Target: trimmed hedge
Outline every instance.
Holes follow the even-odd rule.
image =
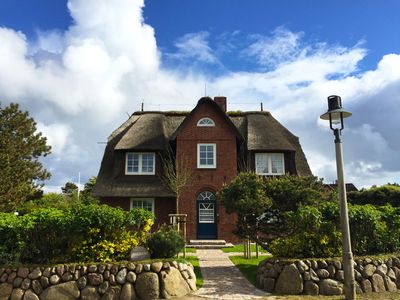
[[[295,211],[287,213],[286,217],[288,226],[292,229],[292,234],[286,237],[277,239],[272,242],[270,246],[270,250],[274,256],[296,258],[325,257],[333,257],[341,255],[341,238],[339,210],[339,204],[331,202],[322,204],[318,207],[314,206],[305,206],[301,207]],[[370,205],[349,205],[349,217],[352,248],[354,255],[362,255],[393,252],[400,251],[400,208],[395,208],[389,205],[381,207],[377,207]]]
[[[348,192],[348,198],[349,202],[360,205],[369,204],[383,206],[389,204],[396,207],[400,206],[400,186],[393,184],[388,184],[378,187],[373,187],[369,189],[364,189],[360,191]]]
[[[7,264],[19,262],[26,263],[52,263],[74,261],[82,261],[94,259],[111,260],[128,254],[128,243],[135,247],[138,243],[143,243],[143,231],[149,231],[154,217],[152,213],[146,211],[138,212],[134,211],[128,212],[105,205],[77,205],[64,210],[53,208],[40,208],[21,216],[16,216],[12,213],[0,213],[0,264]],[[142,224],[135,228],[134,224]],[[116,250],[124,249],[124,253]],[[132,233],[131,228],[136,229]],[[89,249],[97,249],[97,252]]]

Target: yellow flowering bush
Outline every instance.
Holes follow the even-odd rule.
[[[136,233],[129,231],[122,232],[121,234],[117,235],[112,240],[101,239],[96,242],[93,241],[96,239],[93,235],[99,232],[98,228],[94,228],[90,230],[90,234],[87,240],[84,240],[80,245],[73,249],[73,254],[78,260],[83,261],[95,261],[108,262],[118,260],[124,260],[128,258],[131,249],[139,244]]]

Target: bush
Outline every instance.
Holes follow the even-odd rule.
[[[341,251],[341,234],[338,230],[337,224],[338,210],[337,206],[333,203],[326,203],[319,207],[308,206],[300,207],[296,212],[288,212],[286,215],[288,227],[292,228],[292,233],[289,237],[278,238],[273,241],[270,246],[270,250],[273,255],[281,257],[294,257],[299,258],[322,257],[331,257],[340,255]]]
[[[79,204],[64,210],[53,208],[44,208],[36,209],[22,216],[16,216],[12,213],[1,213],[0,218],[0,263],[6,264],[19,262],[28,263],[52,263],[74,261],[82,261],[126,259],[130,249],[140,243],[144,243],[144,239],[151,228],[153,215],[146,212],[138,212],[132,213],[105,205],[83,205]],[[141,224],[138,230],[131,231],[132,224]],[[149,218],[145,222],[144,217]]]
[[[98,239],[97,235],[100,230],[95,228],[91,230],[90,229],[87,239],[75,248],[73,248],[73,255],[74,259],[82,262],[87,261],[97,261],[108,262],[118,260],[127,260],[131,249],[139,244],[136,233],[125,231],[119,235],[116,235],[112,240],[102,239]]]
[[[348,193],[348,198],[351,203],[360,205],[369,204],[383,206],[387,204],[391,204],[391,205],[396,207],[400,206],[400,185],[388,184],[378,187],[372,187],[372,188],[359,191],[351,192]]]
[[[272,178],[266,180],[264,185],[266,194],[273,200],[273,209],[278,209],[281,211],[294,211],[301,206],[308,205],[315,205],[329,201],[335,200],[335,196],[331,191],[327,191],[321,179],[313,176],[304,177],[289,175]]]
[[[55,208],[59,209],[64,210],[68,209],[71,205],[70,201],[68,201],[64,195],[56,193],[50,193],[43,195],[41,198],[28,201],[25,202],[17,208],[17,211],[22,215],[26,214],[38,209],[43,208]]]
[[[313,206],[300,207],[296,212],[290,212],[286,214],[286,222],[293,232],[287,237],[275,239],[270,246],[270,251],[276,256],[296,258],[315,257],[326,257],[339,256],[341,252],[341,234],[340,229],[339,206],[337,203],[325,203],[317,207]],[[376,207],[371,205],[349,205],[349,221],[351,237],[352,250],[355,255],[364,255],[391,252],[395,252],[400,250],[400,208],[395,208],[389,205],[380,207]]]
[[[170,258],[178,254],[180,250],[184,247],[184,241],[178,231],[171,227],[164,225],[156,232],[151,235],[148,239],[147,244],[152,258]]]
[[[21,217],[21,226],[19,229],[24,239],[25,247],[22,249],[20,261],[26,263],[43,263],[48,262],[55,258],[64,259],[68,249],[70,235],[69,226],[72,220],[71,215],[59,209],[51,208],[46,209],[42,208],[34,211]]]
[[[0,265],[5,264],[9,264],[16,261],[19,261],[21,252],[25,244],[23,240],[24,234],[19,230],[22,225],[21,220],[13,213],[0,213]]]

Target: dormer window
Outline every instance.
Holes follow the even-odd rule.
[[[284,162],[284,157],[283,153],[256,153],[255,156],[255,161],[256,173],[260,175],[284,175],[285,173]]]
[[[202,127],[214,127],[215,125],[215,123],[211,118],[205,117],[203,118],[202,118],[198,121],[197,126]]]
[[[140,153],[138,152],[128,152],[126,154],[125,175],[155,175],[155,153],[149,152]]]

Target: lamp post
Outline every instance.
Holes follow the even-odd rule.
[[[342,235],[342,255],[345,287],[345,300],[352,300],[356,299],[356,292],[354,275],[353,254],[352,256],[349,224],[347,202],[346,188],[344,178],[344,168],[342,151],[341,132],[344,127],[343,119],[351,116],[351,113],[343,110],[340,96],[333,95],[328,97],[328,111],[319,117],[324,120],[329,120],[331,130],[333,130],[335,138],[336,162],[337,166],[338,186],[340,206],[340,216]]]

